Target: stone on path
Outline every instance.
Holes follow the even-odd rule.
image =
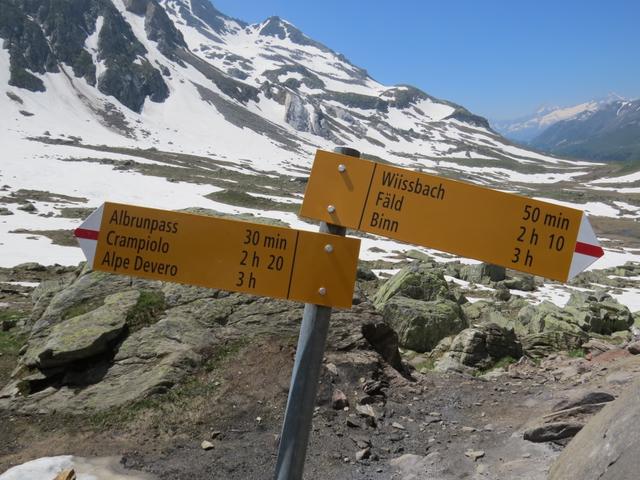
[[[332,398],[331,402],[332,404],[332,408],[337,410],[341,410],[349,406],[349,402],[347,397],[344,392],[338,389],[333,390]]]
[[[484,451],[480,450],[474,450],[470,449],[465,452],[465,456],[469,457],[475,461],[479,459],[480,458],[484,457],[485,453]]]
[[[214,448],[214,444],[209,441],[205,440],[201,442],[201,448],[206,451],[206,450],[210,450]]]
[[[572,422],[553,422],[530,428],[525,431],[523,437],[526,440],[537,443],[555,441],[575,436],[584,426],[582,423]]]
[[[361,461],[361,460],[370,458],[371,454],[371,447],[367,447],[357,452],[356,453],[355,457],[357,461]]]

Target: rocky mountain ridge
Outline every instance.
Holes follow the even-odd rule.
[[[614,93],[611,93],[604,98],[594,99],[574,105],[564,106],[542,106],[532,113],[518,118],[507,120],[492,120],[491,124],[498,132],[505,136],[526,145],[534,138],[543,132],[547,128],[560,121],[571,120],[583,113],[597,110],[600,106],[617,101],[622,101],[629,100]]]
[[[0,38],[9,57],[1,67],[9,70],[8,86],[17,87],[7,91],[8,108],[24,111],[17,130],[34,137],[47,131],[54,136],[79,134],[71,125],[59,124],[54,131],[34,104],[61,88],[71,97],[63,110],[84,110],[88,120],[81,138],[90,143],[126,144],[128,139],[162,148],[171,145],[154,120],[160,115],[182,134],[185,127],[181,105],[198,103],[190,113],[213,128],[221,122],[267,136],[282,150],[310,151],[312,146],[347,144],[381,157],[383,152],[405,162],[449,155],[501,159],[506,155],[527,156],[527,151],[516,151],[492,132],[486,120],[453,103],[439,100],[411,86],[383,86],[341,55],[311,39],[287,21],[273,17],[253,26],[223,15],[206,0],[92,0],[85,2],[3,0],[0,15]]]
[[[510,139],[538,150],[561,156],[596,161],[633,161],[639,159],[637,142],[638,108],[640,100],[625,99],[613,93],[603,99],[591,101],[567,107],[543,107],[533,114],[513,121],[497,121],[492,123],[496,130]]]
[[[557,122],[530,141],[533,147],[556,154],[578,158],[602,161],[624,161],[629,162],[640,161],[640,104],[640,100],[631,101],[619,100],[600,105],[597,109],[583,112],[573,118]]]

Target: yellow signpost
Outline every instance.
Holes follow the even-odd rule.
[[[471,258],[562,281],[572,277],[603,254],[583,212],[575,209],[457,181],[329,152],[318,151],[311,173],[300,214],[303,217],[311,218]]]
[[[95,270],[165,281],[182,283],[337,307],[349,308],[352,303],[360,241],[356,239],[254,223],[105,202],[76,232],[85,254]]]

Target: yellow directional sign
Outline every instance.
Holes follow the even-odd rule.
[[[582,211],[449,179],[324,151],[318,150],[299,215],[471,258],[562,281],[572,278],[603,254],[589,223]]]
[[[89,262],[95,270],[165,281],[182,283],[279,298],[284,298],[326,306],[351,307],[360,241],[356,239],[254,223],[106,202],[88,218],[75,234]]]

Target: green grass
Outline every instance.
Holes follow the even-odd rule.
[[[515,363],[518,361],[511,356],[507,356],[500,359],[490,367],[483,369],[478,369],[478,371],[474,373],[474,376],[480,376],[492,371],[500,368],[505,369],[510,365]]]
[[[503,368],[507,368],[508,366],[517,362],[517,360],[510,356],[507,356],[502,358],[495,363],[491,369]]]
[[[20,311],[11,309],[6,309],[8,310],[0,310],[0,322],[7,320],[11,320],[16,321],[20,319],[24,314]]]
[[[204,197],[227,204],[249,208],[268,210],[274,210],[292,212],[296,212],[300,209],[300,205],[296,203],[288,203],[280,202],[267,198],[254,196],[242,191],[226,189],[209,194]]]
[[[142,290],[136,304],[129,313],[126,320],[130,332],[134,332],[157,321],[158,317],[165,309],[165,298],[162,292],[155,290]]]
[[[17,355],[20,349],[24,344],[26,342],[27,336],[23,334],[11,332],[10,331],[6,332],[0,331],[0,352],[4,355],[10,355],[14,356]]]
[[[416,369],[419,373],[425,370],[431,371],[434,370],[436,361],[436,359],[430,358],[416,365]]]
[[[569,357],[574,358],[583,358],[585,357],[585,353],[583,349],[581,348],[578,348],[570,350],[567,353]]]
[[[233,341],[217,346],[212,354],[204,365],[204,370],[208,372],[216,370],[227,359],[235,357],[249,342],[247,339],[240,339]]]

